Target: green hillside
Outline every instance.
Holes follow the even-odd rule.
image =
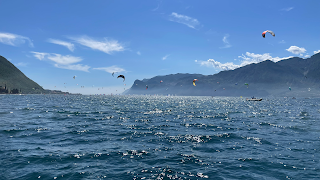
[[[19,91],[19,93],[28,94],[38,94],[43,93],[46,91],[44,89],[35,82],[30,79],[23,74],[23,73],[4,57],[0,56],[0,86],[2,86],[2,90],[5,86],[9,90],[8,94],[9,92],[15,89]]]

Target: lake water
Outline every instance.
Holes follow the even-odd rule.
[[[295,99],[287,98],[266,98],[259,102],[246,101],[245,98],[223,97],[205,97],[159,96],[120,96],[52,95],[0,95],[0,102],[0,179],[76,179],[213,179],[217,180],[230,179],[265,179],[269,180],[278,179],[320,179],[320,98],[311,99],[299,98]]]

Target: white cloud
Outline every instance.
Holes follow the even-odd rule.
[[[303,57],[308,58],[311,56],[308,54]]]
[[[137,51],[137,54],[140,55],[141,55],[140,51]]]
[[[277,57],[273,57],[268,53],[261,54],[257,54],[246,52],[246,55],[238,56],[239,58],[243,59],[241,66],[244,66],[253,63],[258,63],[266,60],[270,60],[274,62],[277,62],[286,59],[292,58],[294,56],[282,57],[283,58]]]
[[[198,63],[202,66],[214,67],[222,70],[230,70],[235,69],[240,67],[240,65],[235,65],[234,63],[230,62],[224,63],[224,64],[214,60],[215,59],[210,59],[206,61],[200,61],[196,60],[194,61]]]
[[[283,40],[279,41],[280,45],[281,44],[287,43]]]
[[[261,54],[257,54],[246,52],[246,54],[244,55],[238,56],[238,58],[242,59],[240,65],[235,64],[232,62],[223,63],[213,60],[215,59],[210,59],[206,61],[201,61],[195,60],[195,62],[201,65],[217,68],[223,70],[232,70],[246,65],[254,63],[258,63],[266,60],[270,60],[274,62],[277,62],[281,60],[290,58],[293,56],[287,57],[282,57],[284,58],[276,57],[272,57],[269,53]]]
[[[172,12],[171,16],[170,14],[170,19],[168,20],[180,23],[186,25],[191,28],[195,29],[196,26],[200,25],[200,23],[197,19],[184,15],[178,14],[174,12]]]
[[[293,7],[289,7],[281,9],[283,11],[289,11],[295,8]]]
[[[74,45],[73,43],[72,45],[72,43],[59,40],[53,39],[48,39],[48,42],[64,46],[68,48],[69,50],[73,52],[75,48]]]
[[[27,37],[22,36],[14,34],[8,33],[1,33],[0,31],[0,43],[7,44],[5,45],[17,46],[21,44],[23,44],[27,41],[29,42],[29,46],[32,47],[33,47],[33,44],[31,40]]]
[[[294,54],[301,54],[306,52],[306,49],[305,48],[301,48],[297,46],[291,46],[287,49],[286,50]]]
[[[45,53],[35,52],[31,51],[31,53],[33,53],[36,58],[40,60],[42,60],[46,57],[45,56],[49,55],[49,53]]]
[[[224,47],[219,47],[222,48],[230,48],[231,46],[228,40],[227,39],[229,36],[229,34],[226,34],[223,38],[222,40],[224,44]]]
[[[314,54],[320,53],[320,50],[316,51],[314,51]]]
[[[82,37],[73,38],[69,38],[72,39],[76,42],[84,46],[88,47],[92,49],[101,51],[105,53],[110,54],[114,52],[120,51],[124,51],[125,50],[123,46],[115,40],[110,40],[106,38],[103,39],[105,40],[99,41],[95,40],[87,36],[80,36]]]
[[[82,58],[78,57],[76,57],[68,55],[64,56],[59,54],[51,54],[47,56],[48,59],[62,65],[67,65],[75,63],[82,61]]]
[[[55,63],[54,66],[58,68],[73,70],[77,70],[81,71],[90,72],[87,70],[91,67],[87,65],[77,64],[73,64],[82,61],[82,58],[68,55],[64,55],[53,53],[32,52],[31,52],[32,53],[35,55],[33,56],[40,60],[49,60]]]
[[[106,67],[94,68],[92,69],[107,71],[105,72],[111,73],[115,72],[116,73],[123,72],[126,70],[124,69],[119,67],[114,65],[115,66]]]
[[[61,64],[54,64],[55,67],[65,69],[71,70],[75,70],[89,72],[88,70],[90,67],[91,66],[79,64],[69,64],[65,65]]]
[[[162,60],[166,60],[170,55],[167,55],[163,57]]]

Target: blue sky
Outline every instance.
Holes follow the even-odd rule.
[[[98,0],[92,1],[79,0],[35,1],[15,0],[15,1],[0,1],[0,54],[9,60],[27,76],[46,89],[67,91],[72,93],[93,94],[101,94],[120,93],[131,87],[136,79],[150,78],[159,75],[165,75],[179,73],[197,73],[206,75],[215,74],[223,70],[234,69],[252,63],[260,62],[268,59],[277,61],[294,56],[307,58],[320,51],[320,28],[319,24],[320,10],[320,1],[316,0],[303,1],[291,0],[284,1],[228,0],[219,1],[209,0],[197,1],[183,0]],[[271,30],[275,33],[275,37],[267,33],[264,39],[261,34],[266,30]],[[125,81],[116,78],[120,73],[126,77]],[[115,72],[114,78],[111,72]]]

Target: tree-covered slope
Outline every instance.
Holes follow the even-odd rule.
[[[41,93],[45,92],[45,90],[35,82],[30,79],[27,77],[17,68],[9,61],[5,58],[1,56],[0,57],[0,86],[4,87],[6,86],[8,90],[17,89],[22,93],[27,94],[32,93]]]

